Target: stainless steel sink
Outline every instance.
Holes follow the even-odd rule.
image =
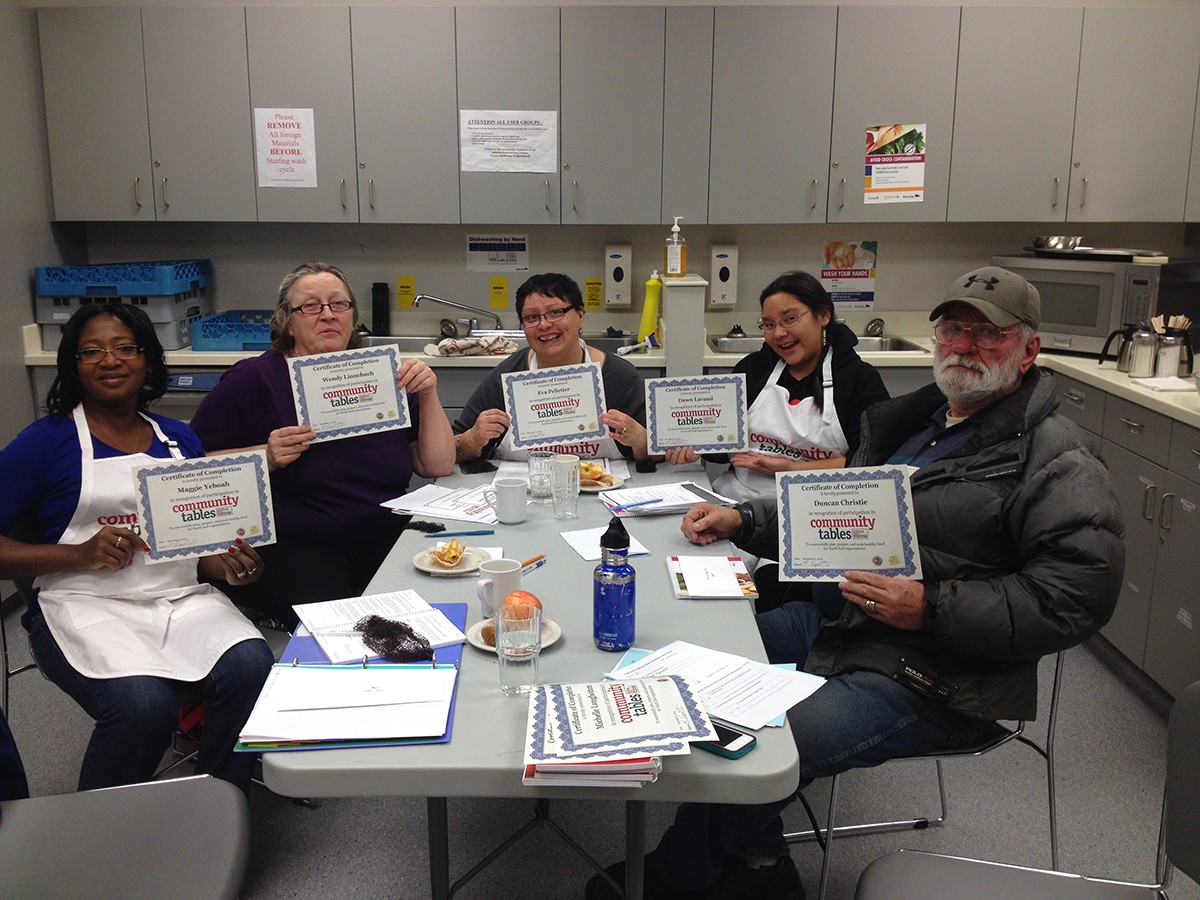
[[[886,335],[882,336],[859,336],[856,349],[859,353],[884,351],[914,353],[928,353],[929,351],[914,342],[898,336]],[[744,337],[724,337],[710,338],[709,343],[718,352],[744,355],[759,349],[762,345],[763,338],[755,336]]]
[[[409,353],[421,353],[428,344],[435,344],[444,338],[440,335],[415,336],[409,335],[398,336],[380,335],[369,335],[362,338],[362,346],[372,346],[397,345],[400,352]],[[632,336],[613,337],[602,334],[585,334],[581,336],[590,345],[604,352],[613,352],[618,348],[636,343],[636,338]],[[515,342],[520,347],[528,345],[523,331],[499,331],[477,330],[471,333],[471,337],[487,337],[501,335]]]

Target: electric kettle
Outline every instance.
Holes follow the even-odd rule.
[[[1130,368],[1130,357],[1134,334],[1138,328],[1137,323],[1124,323],[1121,329],[1115,330],[1108,336],[1099,356],[1100,365],[1108,358],[1109,347],[1116,341],[1114,357],[1119,372],[1128,372]]]

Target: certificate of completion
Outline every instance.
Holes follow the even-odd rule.
[[[921,568],[909,480],[913,467],[900,465],[878,467],[779,473],[776,477],[779,516],[781,581],[840,581],[846,571],[870,571],[885,575],[920,579]]]
[[[747,430],[747,395],[745,374],[694,376],[646,379],[647,428],[650,454],[661,454],[674,447],[691,446],[696,452],[734,452],[748,449]]]
[[[139,467],[133,473],[138,514],[144,526],[142,537],[151,548],[146,559],[150,563],[223,553],[238,538],[253,546],[275,543],[276,535],[265,450],[246,453],[166,462]]]
[[[600,365],[593,363],[505,374],[502,378],[505,408],[511,419],[512,444],[515,449],[535,448],[548,443],[607,437],[607,428],[598,418],[606,408]]]
[[[399,364],[398,351],[394,345],[320,354],[289,359],[289,368],[299,423],[308,425],[317,433],[316,442],[339,439],[369,433],[409,427],[410,423],[406,392],[395,385]]]

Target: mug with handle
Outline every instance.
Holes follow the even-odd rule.
[[[484,618],[491,618],[495,613],[495,608],[502,604],[509,593],[521,589],[521,561],[514,559],[500,558],[486,560],[480,564],[481,577],[476,585],[477,593],[481,603],[481,610]]]

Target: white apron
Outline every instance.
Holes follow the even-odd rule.
[[[262,636],[217,588],[196,582],[196,558],[147,565],[143,554],[135,552],[132,564],[120,570],[79,570],[40,576],[34,583],[40,590],[38,602],[48,627],[69,663],[80,673],[93,679],[145,675],[188,681],[204,679],[224,652],[238,642]],[[107,524],[138,530],[132,469],[159,460],[142,452],[96,461],[83,409],[80,405],[73,412],[81,453],[81,487],[77,507],[59,543],[82,544]],[[143,415],[176,459],[183,456],[152,419]]]
[[[818,410],[811,396],[791,406],[789,391],[777,383],[785,368],[785,362],[780,358],[763,388],[748,411],[747,420],[751,451],[801,460],[812,460],[844,455],[848,449],[848,443],[838,419],[833,397],[832,354],[826,354],[821,373],[823,385],[823,409]],[[775,476],[740,467],[733,467],[713,480],[713,488],[717,493],[736,501],[775,496]]]
[[[523,460],[528,459],[528,449],[546,450],[551,452],[578,455],[582,460],[595,459],[623,459],[618,443],[610,436],[577,441],[562,441],[533,448],[514,449],[512,439],[512,430],[508,429],[497,446],[495,456],[500,459]],[[530,372],[538,369],[536,352],[531,351]],[[580,338],[580,347],[586,352],[586,343]]]

